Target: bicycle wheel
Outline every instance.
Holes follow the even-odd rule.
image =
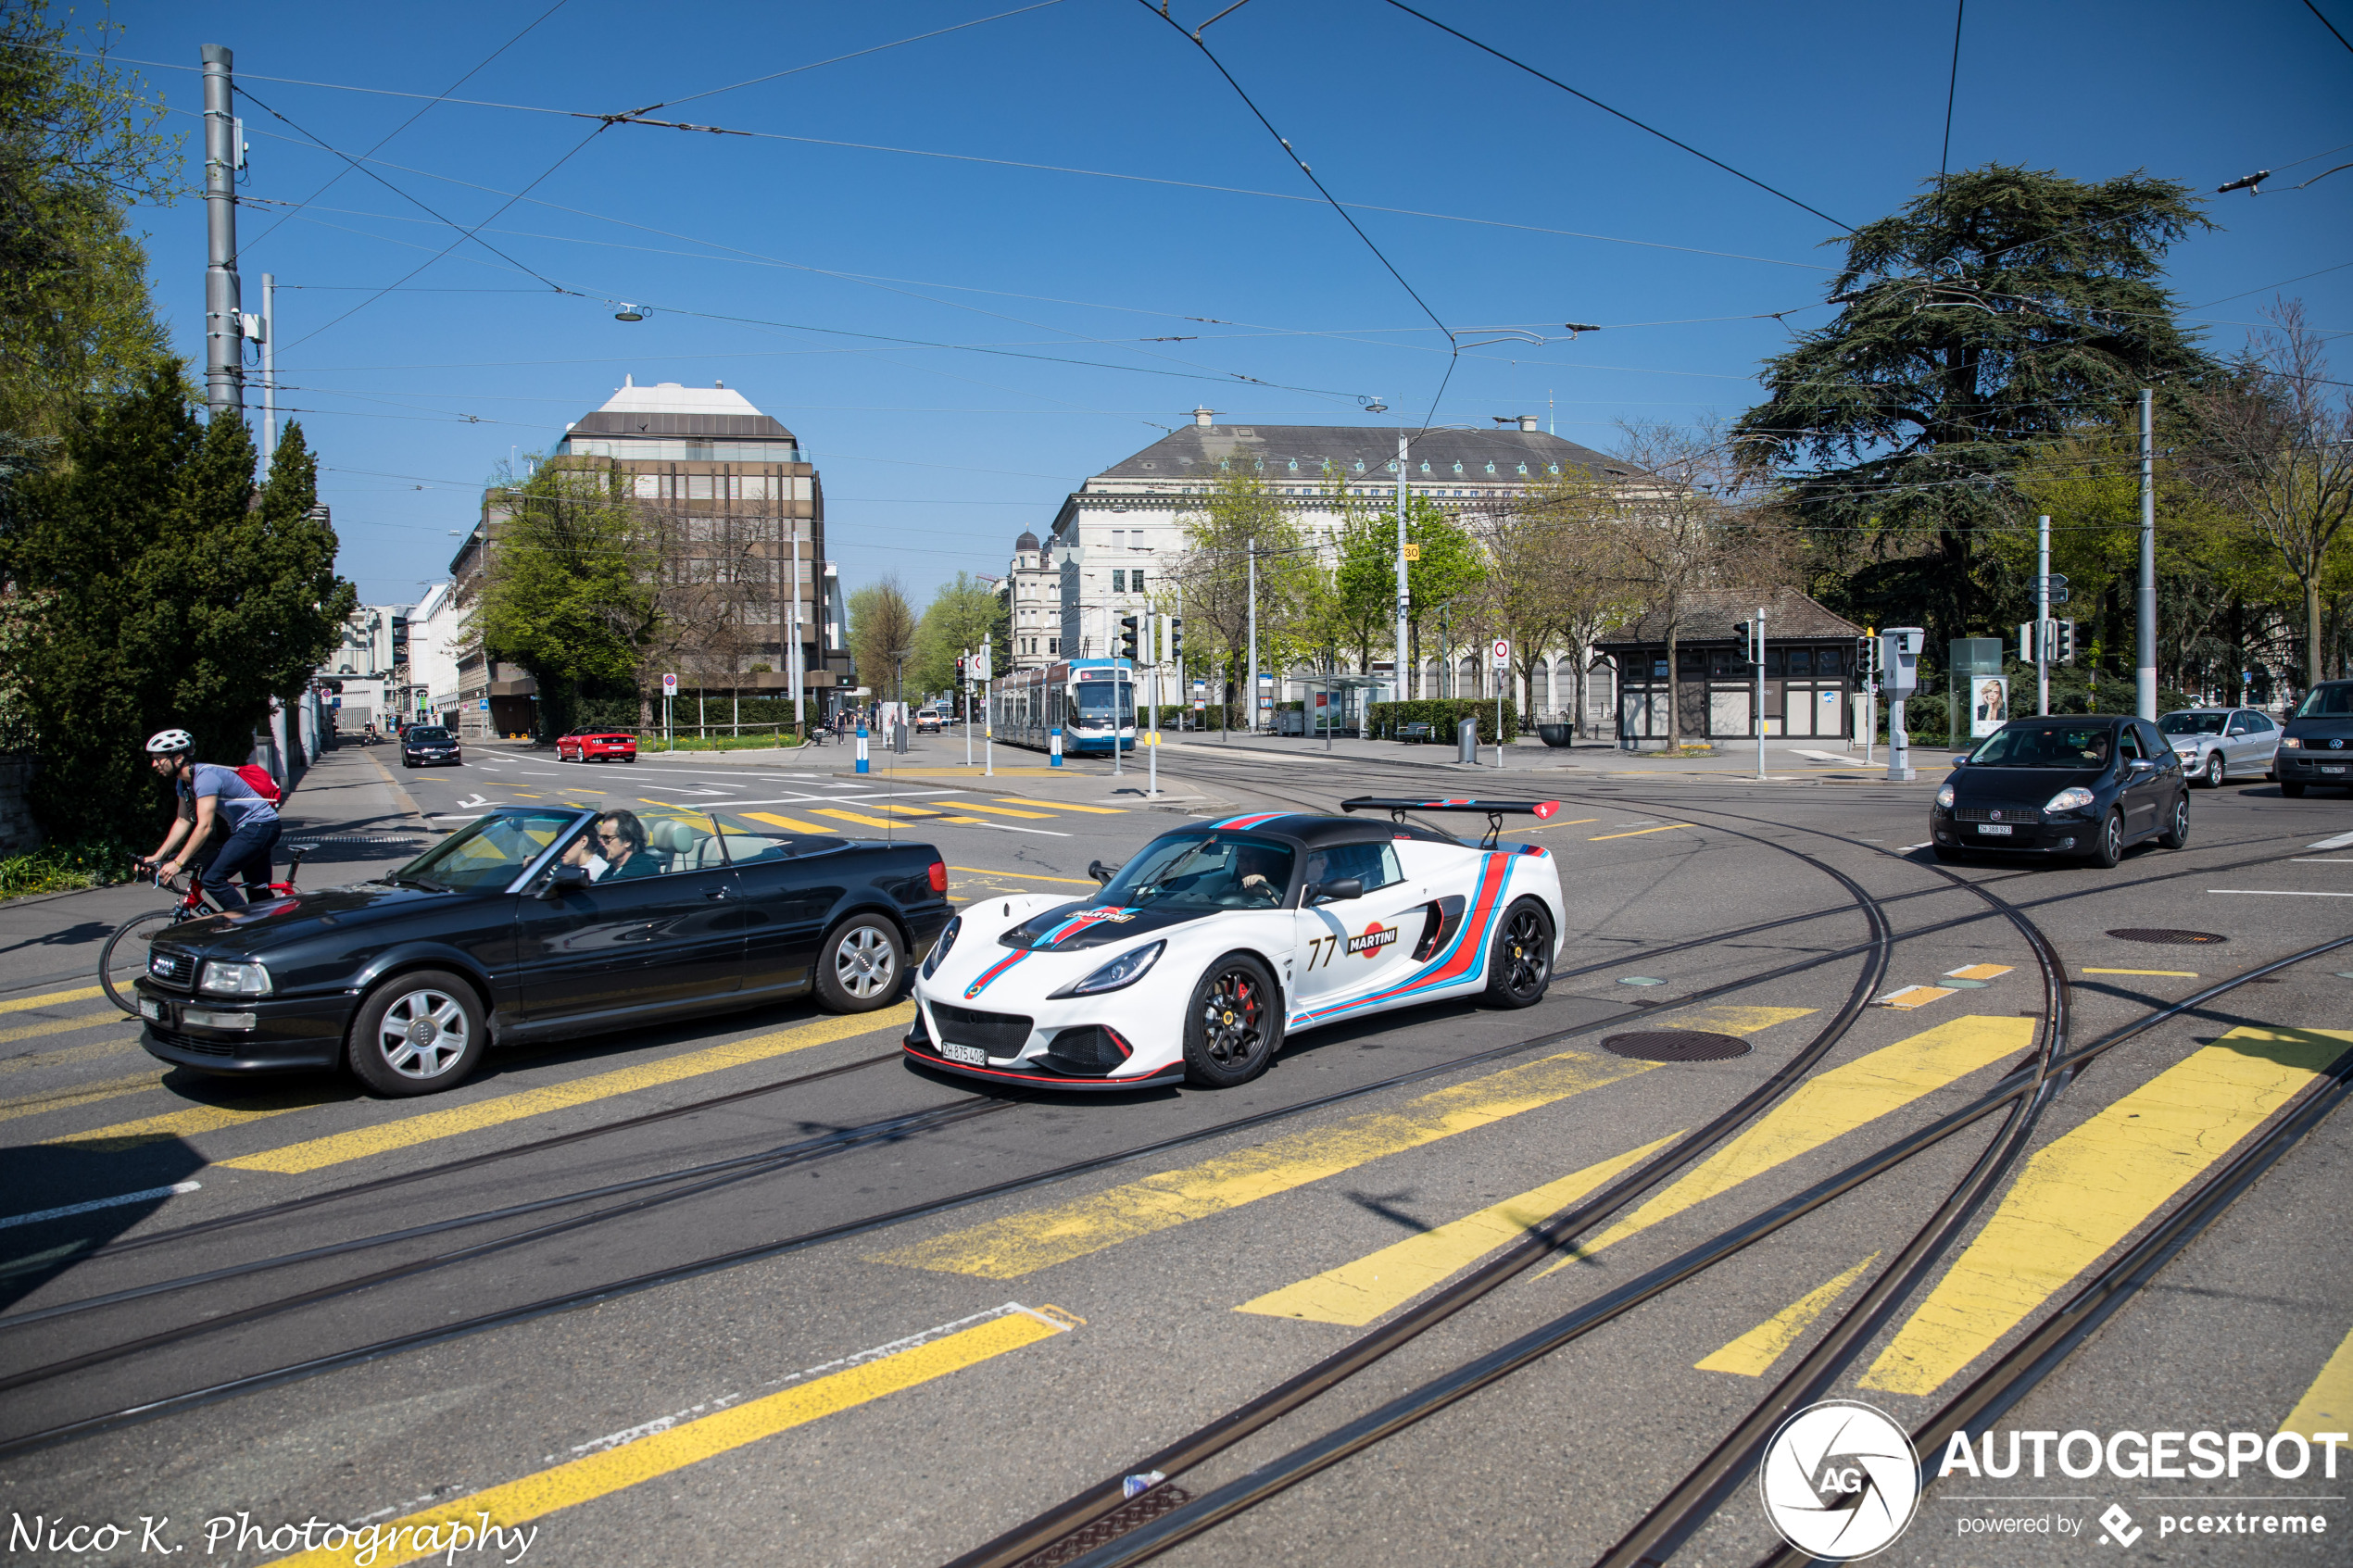
[[[132,982],[147,972],[150,945],[156,935],[179,922],[177,911],[165,909],[134,917],[117,928],[102,950],[98,978],[107,997],[124,1012],[136,1016],[137,1007]]]

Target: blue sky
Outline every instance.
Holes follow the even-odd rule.
[[[887,6],[483,0],[381,7],[118,1],[120,43],[193,135],[200,43],[235,49],[251,155],[242,231],[248,309],[266,270],[278,276],[279,374],[321,457],[348,574],[369,602],[410,602],[441,572],[496,464],[547,445],[623,379],[728,384],[797,431],[825,478],[830,551],[853,586],[894,571],[919,601],[959,570],[1000,573],[1015,533],[1046,525],[1065,493],[1207,403],[1231,422],[1419,423],[1448,366],[1443,336],[1181,32],[1135,0],[925,0]],[[1756,365],[1824,310],[1832,224],[1373,0],[1252,0],[1203,34],[1225,66],[1447,327],[1522,327],[1554,341],[1490,344],[1457,361],[1436,420],[1544,413],[1565,437],[1606,446],[1617,420],[1731,417],[1755,399]],[[2353,329],[2353,169],[2297,193],[2285,188],[2353,156],[2353,56],[2298,0],[2216,5],[1969,0],[1950,137],[1954,167],[2008,160],[2091,181],[2139,169],[2205,190],[2263,167],[2280,170],[2264,195],[2209,198],[2220,229],[2177,249],[2171,282],[2217,349],[2234,350],[2276,293],[2302,296],[2315,326]],[[1428,4],[1419,7],[1849,225],[1909,199],[1938,168],[1956,21],[1952,4]],[[144,213],[158,301],[181,350],[201,360],[203,203]],[[656,115],[761,134],[716,135],[576,119],[663,103]],[[1175,0],[1171,15],[1197,26],[1224,0]],[[314,141],[359,157],[385,137],[365,178]],[[2353,3],[2322,0],[2337,28],[2353,37]],[[622,300],[650,307],[642,323],[612,320]],[[1605,329],[1561,341],[1567,321]]]

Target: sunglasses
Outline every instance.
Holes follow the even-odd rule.
[[[599,831],[596,835],[600,842],[610,844],[619,844],[624,842],[624,835],[619,833]]]

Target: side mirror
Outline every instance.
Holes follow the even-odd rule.
[[[2158,765],[2156,761],[2146,759],[2131,759],[2128,764],[2130,770],[2136,772],[2153,771]]]
[[[543,900],[553,901],[568,891],[585,890],[592,884],[587,867],[560,863],[552,872],[537,896]]]
[[[1117,868],[1108,866],[1099,859],[1091,860],[1087,870],[1088,874],[1095,879],[1101,884],[1106,884],[1117,875]]]
[[[1341,878],[1315,884],[1308,890],[1308,901],[1312,904],[1353,900],[1363,897],[1364,889],[1361,878]]]

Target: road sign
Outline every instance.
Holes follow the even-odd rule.
[[[1495,639],[1491,646],[1491,650],[1493,664],[1498,670],[1508,669],[1510,661],[1510,645],[1506,639]]]
[[[664,673],[662,677],[662,694],[666,696],[675,697],[679,687],[679,677],[674,673]]]
[[[1420,561],[1421,557],[1421,545],[1417,542],[1408,542],[1403,546],[1403,559],[1409,563]]]

